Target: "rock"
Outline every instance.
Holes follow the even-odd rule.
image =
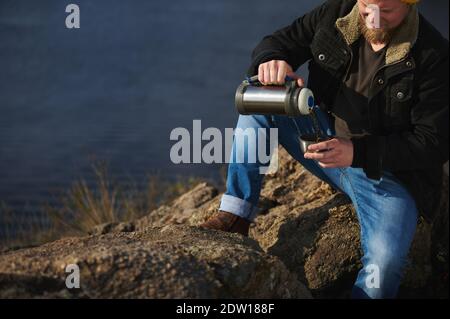
[[[195,228],[219,209],[221,194],[211,185],[202,183],[169,204],[160,207],[141,219],[127,223],[111,223],[97,226],[89,237],[64,239],[43,246],[20,250],[7,248],[0,252],[0,297],[72,297],[211,298],[225,297],[274,298],[308,298],[312,296],[322,298],[347,298],[360,266],[361,253],[358,222],[353,205],[347,196],[335,190],[311,174],[289,156],[284,149],[279,148],[279,171],[265,177],[259,205],[260,213],[250,228],[250,239],[239,235]],[[410,253],[410,259],[400,291],[400,298],[448,298],[449,240],[448,173],[444,180],[442,202],[436,222],[432,225],[420,220]],[[75,262],[81,266],[83,287],[79,290],[67,290],[64,285],[64,265]]]
[[[204,182],[197,185],[191,190],[174,200],[171,205],[163,205],[135,222],[136,229],[143,229],[148,226],[158,226],[170,224],[184,224],[196,210],[201,208],[206,203],[217,196],[218,190],[207,183]]]
[[[88,298],[311,298],[310,293],[298,280],[296,275],[289,271],[278,258],[266,254],[254,240],[237,235],[185,226],[168,225],[163,227],[150,227],[143,231],[110,233],[79,238],[66,238],[39,247],[8,252],[0,256],[0,298],[46,298],[50,297],[63,298],[71,297]],[[80,270],[80,289],[66,289],[65,284],[66,276],[65,269],[68,264],[77,264]]]
[[[94,228],[91,232],[88,233],[91,235],[101,235],[106,234],[112,232],[130,232],[134,231],[135,227],[134,223],[132,222],[110,222],[112,223],[107,223],[101,224],[95,227]]]
[[[279,148],[279,170],[275,175],[266,176],[261,194],[264,202],[271,202],[256,219],[250,230],[250,237],[256,240],[267,253],[279,257],[290,270],[296,273],[316,297],[327,298],[348,297],[352,285],[361,266],[360,261],[361,254],[359,236],[359,224],[351,201],[346,195],[335,191],[328,185],[311,174],[289,156],[286,151]],[[421,219],[411,248],[410,257],[411,262],[405,273],[400,296],[413,297],[436,296],[436,287],[443,284],[431,284],[435,275],[433,269],[433,243],[447,243],[446,248],[441,246],[440,250],[434,255],[439,255],[441,260],[440,273],[442,277],[448,276],[448,196],[444,196],[440,216],[444,220],[433,227],[439,226],[440,231],[433,231],[431,226]],[[218,209],[220,195],[217,200],[198,209],[188,220],[189,225],[199,225]],[[443,188],[443,194],[448,194],[448,176]],[[443,234],[438,238],[432,241],[432,234]],[[439,295],[448,296],[448,292]]]
[[[256,220],[256,225],[251,231],[251,237],[256,239],[267,253],[279,257],[289,269],[297,273],[301,281],[305,282],[316,297],[337,297],[342,290],[349,289],[360,265],[359,260],[361,256],[359,245],[359,226],[352,206],[347,197],[342,194],[334,194],[327,203],[314,202],[298,207],[292,207],[288,205],[284,205],[270,211],[267,215],[259,216]]]

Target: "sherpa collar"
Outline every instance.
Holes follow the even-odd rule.
[[[419,17],[418,10],[416,5],[412,5],[405,22],[395,34],[388,46],[386,53],[386,65],[394,63],[404,58],[409,52],[415,43],[417,39],[419,27]],[[358,23],[359,15],[358,4],[356,3],[351,12],[347,15],[341,18],[336,21],[336,27],[342,34],[348,45],[350,45],[360,38],[361,32]]]

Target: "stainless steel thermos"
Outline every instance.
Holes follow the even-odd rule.
[[[258,80],[258,76],[254,76],[243,81],[236,91],[235,98],[235,104],[239,113],[244,115],[253,114],[275,114],[292,116],[309,115],[311,110],[315,104],[314,100],[314,96],[311,90],[297,85],[297,81],[288,79],[284,85],[274,86],[263,86]]]
[[[242,82],[236,91],[235,100],[236,107],[239,113],[244,115],[253,114],[279,115],[296,116],[308,116],[312,121],[312,125],[314,132],[311,134],[304,134],[299,137],[300,147],[303,153],[306,153],[309,145],[330,139],[331,137],[326,135],[320,127],[316,112],[318,107],[315,106],[314,95],[310,89],[298,86],[297,81],[287,78],[285,85],[273,86],[264,86],[258,80],[258,76],[254,76]]]

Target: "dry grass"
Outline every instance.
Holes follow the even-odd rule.
[[[185,178],[179,178],[174,182],[166,181],[159,175],[147,175],[145,187],[138,187],[137,183],[130,179],[128,182],[120,183],[115,182],[108,174],[107,166],[103,161],[92,165],[95,176],[95,185],[89,186],[85,180],[76,181],[69,190],[61,194],[55,195],[57,204],[53,206],[45,202],[42,210],[47,218],[38,218],[20,217],[24,215],[12,211],[3,203],[0,207],[0,214],[2,214],[5,232],[5,238],[1,244],[5,246],[26,246],[39,244],[67,236],[76,236],[85,235],[97,225],[110,222],[130,221],[146,215],[163,203],[168,203],[194,186],[202,180],[193,177]],[[44,223],[46,219],[50,223]]]

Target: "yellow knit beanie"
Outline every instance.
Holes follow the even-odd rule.
[[[409,4],[415,4],[420,1],[418,0],[400,0],[403,2]]]

